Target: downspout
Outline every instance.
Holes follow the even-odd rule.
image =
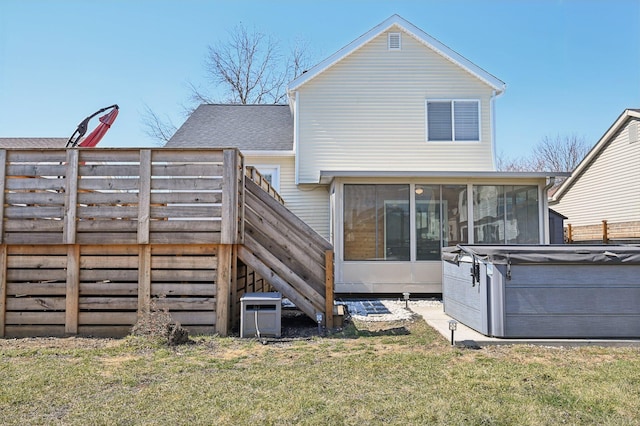
[[[550,239],[549,220],[548,190],[554,186],[555,182],[555,176],[549,176],[549,181],[547,185],[543,188],[542,192],[543,198],[542,210],[543,226],[543,236],[542,234],[544,244],[549,244]]]
[[[299,92],[295,90],[294,95],[294,101],[293,116],[294,120],[293,127],[293,147],[294,153],[295,185],[297,186],[299,183]]]
[[[491,120],[490,123],[491,127],[492,143],[492,161],[493,171],[497,170],[497,159],[496,136],[496,126],[495,99],[503,94],[504,90],[499,93],[495,92],[497,91],[493,89],[490,101]]]

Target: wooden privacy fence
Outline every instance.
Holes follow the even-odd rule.
[[[235,149],[163,149],[100,149],[0,150],[0,188],[4,198],[0,213],[0,336],[71,335],[76,334],[118,336],[126,334],[142,312],[148,311],[152,300],[193,333],[218,333],[226,335],[237,311],[234,298],[244,289],[267,288],[252,268],[237,261],[245,236],[245,174],[242,155]],[[258,246],[258,254],[268,268],[257,273],[267,277],[274,266]],[[303,285],[293,295],[309,291],[303,283],[295,281],[292,286]],[[274,199],[256,185],[268,198]]]
[[[70,149],[66,150],[0,150],[0,183],[4,200],[0,215],[0,335],[8,336],[84,334],[95,335],[124,335],[136,321],[138,314],[149,309],[151,299],[155,298],[159,307],[168,309],[175,319],[194,332],[226,332],[231,272],[231,251],[242,239],[242,159],[237,150],[101,149]]]
[[[218,266],[216,245],[156,245],[140,247],[132,245],[57,245],[43,246],[3,245],[0,262],[4,275],[2,318],[0,331],[7,336],[61,335],[74,334],[104,336],[124,336],[137,320],[137,314],[147,309],[152,298],[156,300],[159,308],[167,308],[175,320],[180,322],[192,332],[211,333],[216,331],[217,280]]]
[[[568,243],[588,243],[599,242],[606,244],[613,242],[636,242],[640,241],[640,221],[635,221],[614,223],[610,223],[604,219],[600,224],[577,226],[569,224],[565,227],[565,241]]]

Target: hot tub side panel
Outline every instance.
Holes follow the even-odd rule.
[[[505,280],[505,330],[504,337],[520,338],[640,338],[640,264],[560,264],[540,263],[542,264],[511,265],[511,280]]]
[[[480,282],[472,283],[471,272],[472,263],[468,262],[461,262],[457,264],[443,261],[443,296],[444,312],[448,315],[465,325],[485,335],[489,332],[488,328],[487,283],[486,265],[480,264]]]

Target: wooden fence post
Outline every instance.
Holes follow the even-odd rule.
[[[228,336],[229,314],[230,293],[231,279],[231,267],[233,246],[228,244],[223,244],[218,246],[218,264],[216,288],[216,332],[221,336]]]
[[[573,241],[572,228],[572,225],[571,224],[567,224],[567,241],[570,245]]]
[[[137,240],[138,244],[149,244],[149,234],[151,185],[151,150],[147,149],[140,150],[139,182],[138,215]]]
[[[67,246],[67,265],[66,286],[65,309],[65,334],[69,334],[74,335],[78,334],[79,302],[79,283],[80,261],[80,246],[76,244]]]
[[[4,241],[3,237],[4,231],[4,204],[5,196],[6,174],[6,150],[0,150],[0,192],[1,196],[0,209],[0,244]]]
[[[327,329],[333,328],[334,324],[333,312],[334,302],[334,254],[333,250],[326,250],[325,253],[325,309],[326,323],[325,325]]]
[[[232,273],[230,281],[231,286],[230,293],[230,323],[232,328],[239,325],[240,311],[239,313],[238,286],[238,276],[239,274],[238,267],[237,246],[234,245],[232,250],[231,273]]]
[[[602,220],[602,236],[603,242],[604,244],[608,244],[608,229],[607,220]]]
[[[245,228],[245,182],[246,176],[244,170],[244,158],[238,150],[236,157],[237,162],[236,167],[238,171],[238,176],[236,179],[238,187],[236,189],[237,198],[236,203],[236,207],[237,211],[236,216],[237,227],[236,244],[244,244]]]
[[[149,312],[151,299],[151,245],[139,245],[138,256],[138,317]]]
[[[78,158],[79,154],[77,149],[68,149],[67,152],[66,178],[65,197],[65,204],[63,238],[64,244],[75,244],[76,240],[76,224],[77,206],[78,184]]]
[[[7,245],[3,243],[0,247],[0,337],[5,337],[6,311],[7,280]]]
[[[238,157],[236,149],[225,149],[223,152],[223,179],[222,202],[221,233],[220,244],[234,244],[237,242],[238,226]]]

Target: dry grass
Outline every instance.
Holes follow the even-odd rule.
[[[97,339],[26,339],[0,340],[0,423],[9,425],[40,424],[163,424],[466,424],[640,424],[640,351],[636,348],[549,348],[529,346],[506,346],[469,350],[455,348],[420,320],[389,324],[359,323],[338,334],[323,338],[284,339],[264,346],[257,341],[232,338],[194,337],[196,344],[171,348],[149,338],[135,337],[119,340]]]

